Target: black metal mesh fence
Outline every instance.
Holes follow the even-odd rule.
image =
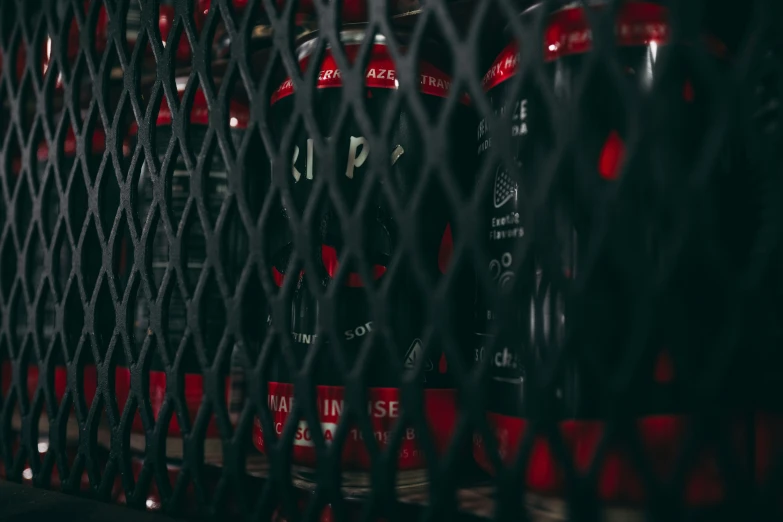
[[[234,516],[257,520],[360,520],[490,518],[521,520],[771,520],[783,517],[783,455],[781,226],[781,5],[777,2],[525,2],[510,0],[279,0],[1,0],[0,5],[0,318],[0,475],[6,479],[187,517]]]

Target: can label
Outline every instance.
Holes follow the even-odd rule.
[[[204,389],[203,376],[198,374],[184,374],[184,393],[185,405],[190,424],[194,422],[205,396]],[[164,371],[150,371],[148,376],[149,380],[149,398],[153,417],[156,421],[166,399],[167,391],[167,378]],[[129,397],[131,376],[129,368],[117,367],[115,371],[115,389],[118,408],[122,412]],[[177,437],[183,433],[175,410],[172,414],[167,433],[168,437]],[[221,436],[216,420],[213,418],[209,421],[206,433],[206,438],[220,438]],[[141,416],[136,415],[131,426],[134,432],[143,433],[144,427]],[[231,383],[230,379],[226,377],[225,386],[225,403],[230,405],[230,395]],[[229,415],[231,415],[231,409],[229,405]],[[91,396],[96,392],[92,391]],[[93,381],[93,391],[95,385]],[[87,383],[85,379],[85,388]]]
[[[516,75],[519,64],[519,47],[512,41],[499,55],[483,78],[483,85],[496,114],[509,113],[517,173],[526,190],[524,194],[504,163],[495,165],[491,196],[487,199],[481,219],[487,232],[485,247],[491,258],[487,269],[502,295],[521,279],[530,294],[530,301],[519,304],[515,321],[505,321],[498,333],[496,312],[481,291],[477,293],[476,341],[473,360],[478,364],[486,360],[491,367],[490,395],[493,399],[490,408],[493,413],[524,417],[529,397],[525,390],[526,375],[531,371],[523,362],[546,365],[562,348],[566,316],[564,295],[571,279],[576,275],[578,254],[587,245],[591,206],[601,205],[605,184],[616,179],[624,154],[622,121],[615,109],[592,115],[590,134],[603,135],[604,142],[585,144],[595,159],[595,176],[588,180],[570,173],[558,175],[564,182],[554,184],[550,197],[540,214],[531,216],[527,198],[535,192],[542,167],[555,140],[547,105],[538,85],[528,78],[516,98],[508,99],[508,81]],[[551,14],[545,34],[544,55],[558,95],[567,96],[571,70],[579,70],[579,55],[591,50],[592,39],[586,15],[581,7],[568,7]],[[623,52],[623,59],[633,63],[650,59],[649,45],[665,44],[668,37],[667,13],[664,7],[647,2],[625,2],[617,15],[617,41]],[[598,397],[592,397],[591,387],[581,382],[579,371],[566,371],[562,387],[556,391],[562,410],[557,415],[594,417]],[[492,147],[492,130],[485,119],[477,127],[477,155],[483,159]],[[608,287],[612,275],[601,268],[593,278],[602,288],[589,290],[597,295],[610,294],[617,289]],[[616,332],[624,328],[623,311],[617,309],[613,324],[605,329]],[[514,259],[520,242],[532,241],[525,260]],[[525,236],[530,224],[535,224],[537,237],[545,236],[550,241],[546,243]],[[605,320],[610,306],[602,302],[597,304]],[[656,412],[656,398],[641,408]],[[555,261],[560,263],[560,272],[545,269]],[[606,346],[616,345],[618,340],[607,337]]]
[[[657,477],[670,481],[677,470],[679,458],[691,428],[691,421],[685,415],[652,415],[637,419],[636,424],[642,446]],[[612,446],[602,455],[597,478],[597,493],[603,501],[643,503],[647,497],[645,483],[629,452],[620,447]],[[724,493],[724,485],[715,448],[710,447],[700,450],[688,469],[684,496],[690,505],[708,505],[720,502]],[[528,459],[526,482],[529,489],[540,494],[555,495],[562,493],[567,474],[545,435],[536,435]],[[572,457],[577,474],[587,474],[590,470],[605,431],[604,422],[596,420],[570,420],[560,423],[559,432],[565,447]],[[490,413],[485,418],[498,443],[497,449],[503,462],[514,462],[527,428],[527,420]],[[740,455],[748,444],[749,434],[738,419],[732,419],[728,432],[733,450]],[[492,464],[487,455],[482,437],[474,437],[474,445],[477,462],[485,469],[492,469]]]
[[[192,292],[202,276],[206,263],[206,239],[198,212],[192,202],[193,194],[192,179],[182,155],[177,154],[168,172],[159,172],[159,176],[165,176],[167,210],[172,229],[176,231],[179,225],[175,220],[183,215],[189,203],[198,225],[185,225],[186,239],[183,243],[184,283]],[[179,292],[178,272],[170,265],[168,241],[160,208],[155,229],[150,231],[156,235],[148,250],[150,274],[154,292]],[[210,216],[218,216],[229,189],[227,172],[220,151],[214,150],[200,189],[206,209]],[[175,299],[171,294],[167,303],[165,328],[168,353],[173,357],[186,335],[192,337],[196,333],[188,327],[188,305],[184,298]],[[203,377],[198,359],[193,356],[184,358],[180,367],[184,374],[184,393],[188,416],[193,423],[203,400]],[[211,306],[200,322],[200,334],[205,349],[210,360],[217,352],[227,324],[223,307]],[[195,94],[189,118],[190,147],[196,152],[202,148],[209,123],[209,112],[205,96],[199,88]],[[231,356],[230,373],[226,378],[225,392],[231,421],[235,423],[244,404],[243,382],[245,373],[236,364],[236,346]],[[160,357],[153,357],[149,375],[150,397],[153,415],[156,419],[166,396],[166,376]],[[146,162],[142,165],[138,189],[139,199],[137,212],[142,222],[149,218],[154,200],[153,181]],[[156,118],[156,130],[157,150],[166,150],[171,138],[172,115],[164,96]],[[139,342],[149,335],[149,307],[144,288],[140,287],[136,303],[134,327],[134,335]],[[246,106],[235,100],[230,101],[231,134],[234,139],[241,138],[246,128],[249,115]],[[116,376],[117,402],[122,409],[129,394],[130,372],[128,368],[118,366]],[[226,257],[232,261],[242,247],[237,241],[247,241],[232,229],[226,228],[223,232]],[[217,285],[208,285],[204,289],[201,300],[202,306],[223,300]],[[176,414],[173,414],[168,432],[168,436],[179,436],[181,432]],[[125,258],[121,261],[121,266],[128,268],[134,265],[132,249],[124,249]],[[220,438],[215,420],[211,419],[207,429],[207,438]],[[137,416],[132,424],[135,432],[143,432],[142,420]],[[164,289],[162,281],[169,270],[168,290]],[[118,275],[127,281],[131,271],[125,270]],[[129,139],[128,150],[132,150],[133,144]],[[164,345],[156,346],[156,350],[164,349]]]
[[[562,312],[562,303],[551,291],[549,279],[538,264],[539,252],[535,243],[523,261],[515,259],[520,242],[527,240],[528,212],[527,195],[521,192],[517,181],[505,164],[494,165],[491,191],[479,217],[482,227],[486,231],[484,247],[490,258],[487,270],[502,296],[508,293],[514,285],[526,283],[532,290],[530,301],[516,304],[512,320],[504,321],[499,332],[498,313],[485,292],[478,290],[476,294],[476,307],[474,364],[490,364],[492,378],[489,384],[492,410],[514,416],[524,415],[526,367],[524,361],[532,357],[536,336],[547,337],[551,330],[551,318]],[[512,43],[505,48],[483,79],[491,105],[498,114],[509,111],[514,152],[518,168],[530,192],[534,191],[537,181],[534,170],[544,162],[551,132],[546,110],[536,90],[528,88],[522,90],[518,98],[508,101],[505,82],[515,75],[519,57],[516,44]],[[492,148],[492,132],[485,118],[478,124],[476,136],[478,158],[484,158]],[[559,304],[561,309],[552,313],[551,308]],[[542,219],[537,226],[547,226]],[[560,248],[569,242],[561,241]]]
[[[381,450],[388,446],[395,426],[403,412],[398,388],[369,388],[368,392],[367,413],[371,423],[373,437]],[[447,445],[456,420],[456,410],[455,391],[448,389],[427,389],[424,393],[424,407],[427,412],[427,421],[436,449],[443,450]],[[345,392],[342,386],[316,386],[316,401],[323,440],[327,446],[334,440],[344,410]],[[270,383],[267,399],[277,437],[281,436],[294,406],[295,399],[293,385],[285,383]],[[346,471],[354,469],[369,469],[371,462],[362,431],[356,425],[348,427],[342,454],[342,469]],[[293,459],[298,465],[316,466],[317,458],[313,432],[306,421],[299,420],[293,440]],[[418,444],[416,430],[411,426],[403,430],[399,452],[398,469],[403,470],[422,468],[426,465],[424,455]],[[254,439],[257,448],[264,452],[265,446],[260,422],[257,418]]]
[[[365,72],[365,84],[366,88],[398,89],[399,83],[394,62],[383,45],[376,45],[374,55]],[[450,77],[429,63],[421,62],[419,72],[419,88],[421,93],[445,98],[448,94],[451,84]],[[323,61],[316,85],[317,89],[327,88],[342,87],[342,75],[340,69],[331,53],[328,51]],[[293,80],[289,78],[283,82],[273,94],[270,102],[274,104],[284,98],[293,94],[295,90]],[[346,47],[346,54],[352,61],[355,57],[357,50],[355,46]],[[301,62],[302,70],[305,71],[309,60],[306,56]]]
[[[668,10],[665,6],[650,2],[641,2],[631,1],[623,4],[615,24],[615,41],[619,47],[632,47],[647,46],[652,43],[659,45],[667,43],[669,36]],[[588,53],[592,48],[592,31],[587,14],[581,7],[563,9],[552,14],[550,18],[549,27],[545,34],[544,55],[546,62],[567,56]]]

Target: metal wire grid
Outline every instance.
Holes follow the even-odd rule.
[[[156,0],[118,1],[2,1],[2,100],[2,233],[0,237],[2,353],[13,371],[2,400],[2,459],[8,479],[20,480],[28,464],[34,485],[46,487],[58,473],[63,491],[78,492],[86,471],[91,494],[107,501],[118,478],[129,506],[144,507],[150,488],[157,488],[166,512],[181,513],[189,489],[206,513],[218,514],[231,507],[250,519],[268,519],[281,508],[297,518],[299,498],[290,477],[295,421],[276,438],[265,392],[273,359],[284,365],[295,387],[296,406],[290,418],[320,426],[312,382],[317,360],[331,359],[346,389],[345,414],[331,445],[313,429],[318,460],[317,485],[302,516],[315,520],[327,502],[341,520],[348,510],[341,491],[340,454],[348,429],[358,425],[372,459],[371,486],[362,513],[366,520],[407,516],[394,488],[395,452],[406,427],[415,428],[427,460],[429,503],[420,513],[431,521],[454,517],[469,455],[464,442],[481,433],[498,474],[493,481],[497,519],[528,519],[523,478],[537,434],[545,436],[564,472],[571,519],[598,520],[601,507],[594,487],[611,444],[623,442],[648,491],[646,507],[655,519],[695,512],[682,501],[688,473],[699,447],[715,444],[726,485],[721,514],[756,519],[776,512],[783,471],[779,458],[764,485],[756,485],[729,440],[728,410],[747,411],[764,394],[762,363],[774,359],[776,304],[780,286],[774,270],[779,250],[779,145],[780,112],[766,111],[763,137],[754,111],[762,57],[779,51],[780,6],[769,0],[727,9],[751,13],[727,70],[722,70],[698,38],[704,13],[719,8],[708,2],[671,2],[671,40],[658,54],[659,79],[647,95],[623,81],[611,20],[616,8],[589,12],[594,41],[568,99],[556,98],[543,56],[544,9],[522,22],[512,0],[477,2],[466,27],[458,27],[445,0],[428,0],[402,52],[385,1],[368,1],[368,32],[387,36],[400,87],[380,122],[366,110],[362,89],[371,41],[366,38],[353,65],[339,44],[340,4],[314,2],[314,22],[321,36],[313,56],[321,58],[328,43],[343,74],[343,93],[332,130],[352,120],[368,140],[371,169],[354,209],[341,198],[336,164],[325,160],[303,212],[291,201],[290,160],[296,132],[304,127],[318,156],[335,158],[335,145],[315,116],[317,59],[300,74],[293,44],[296,2],[249,1],[241,13],[230,0],[213,0],[200,29],[194,21],[193,2],[177,0],[168,43],[186,41],[191,51],[187,86],[180,100],[174,80],[176,45],[162,45]],[[561,176],[584,152],[577,122],[591,104],[589,85],[600,76],[625,110],[629,132],[624,173],[590,228],[590,250],[569,293],[569,328],[563,350],[534,381],[547,398],[567,365],[577,361],[595,375],[605,433],[586,475],[577,472],[553,417],[534,414],[513,467],[503,467],[485,418],[487,365],[474,370],[466,357],[450,297],[464,270],[473,272],[500,312],[500,330],[513,323],[520,297],[531,291],[519,282],[510,295],[500,296],[482,268],[489,263],[476,217],[489,194],[494,164],[503,163],[514,180],[524,183],[512,151],[509,117],[493,114],[480,80],[497,49],[486,50],[486,23],[493,14],[508,21],[511,36],[521,44],[520,73],[508,87],[510,101],[528,81],[538,85],[556,137],[528,202],[531,217],[546,207]],[[331,311],[340,297],[339,284],[325,289],[308,280],[321,308],[319,338],[301,369],[293,358],[288,324],[295,277],[276,288],[267,243],[274,212],[285,205],[293,249],[287,271],[318,272],[313,252],[319,202],[330,200],[346,241],[344,252],[366,282],[374,278],[362,243],[362,216],[377,189],[382,193],[402,232],[389,266],[409,269],[428,310],[424,343],[430,353],[445,350],[459,395],[460,414],[449,449],[439,457],[427,427],[419,381],[423,364],[404,378],[388,317],[393,283],[365,288],[380,346],[365,344],[365,350],[386,350],[391,378],[400,387],[404,410],[385,452],[374,441],[365,399],[368,352],[350,369]],[[634,378],[650,357],[650,338],[663,327],[671,333],[673,353],[698,357],[699,365],[678,367],[689,383],[686,408],[694,421],[671,483],[658,481],[632,422],[636,414]],[[455,219],[454,255],[449,273],[435,282],[422,266],[415,236],[420,204],[377,182],[389,177],[387,146],[392,121],[403,106],[426,146],[418,187],[437,186]],[[748,173],[761,197],[749,203],[743,190],[735,193],[735,208],[757,210],[758,220],[734,230],[747,244],[722,245],[705,198],[720,150],[738,141],[748,148]],[[692,166],[684,165],[666,131],[679,125],[667,88],[668,73],[683,64],[709,88],[709,125]],[[628,288],[624,304],[628,325],[621,356],[610,364],[600,363],[600,331],[590,320],[590,285],[607,257]],[[447,136],[464,91],[476,115],[496,130],[490,158],[478,167],[473,187],[465,192],[454,180],[456,151]],[[437,114],[431,114],[418,93],[417,59],[432,29],[443,39],[453,81],[449,95]],[[706,287],[720,311],[692,315],[690,323],[665,311],[679,261],[691,255],[714,272],[682,286],[682,296],[695,304]],[[191,187],[203,187],[214,156],[225,165],[228,192],[216,213],[201,190],[194,189],[181,216],[171,208],[172,172],[177,161],[190,173]],[[660,263],[653,266],[631,239],[660,218],[659,211],[675,216]],[[232,352],[246,371],[248,401],[234,424],[225,405],[225,378]],[[267,480],[248,482],[246,459],[255,417],[261,421],[270,465]],[[293,113],[277,135],[270,113],[269,97],[284,76],[293,77],[296,93]],[[263,12],[274,34],[264,70],[253,67],[251,29]],[[250,123],[239,141],[231,137],[229,101],[238,87],[248,96]],[[192,225],[204,231],[203,268],[196,281],[187,274],[187,238]],[[197,88],[203,92],[210,113],[202,145],[194,145],[189,117]],[[170,482],[166,438],[171,416],[182,429],[181,470]],[[185,372],[203,374],[204,398],[197,416],[189,419],[184,396]],[[220,23],[231,43],[221,82],[215,82],[211,48]],[[222,467],[216,472],[203,464],[208,423],[215,422],[221,438]],[[148,390],[151,367],[164,368],[168,387],[163,405],[154,419]],[[143,424],[146,449],[141,469],[134,471],[131,431],[137,410]],[[168,335],[173,295],[186,306],[186,333],[180,341]],[[156,236],[168,243],[169,264],[161,278],[150,265]],[[122,408],[116,401],[115,367],[130,368],[130,396]],[[205,342],[205,320],[216,307],[227,317],[220,338]],[[137,187],[143,164],[152,182],[151,209],[140,213]],[[154,125],[162,98],[171,109],[171,135],[162,140]],[[781,60],[766,57],[766,89],[780,88]],[[634,157],[657,156],[650,180],[634,176]],[[96,25],[104,11],[108,20],[106,49],[96,51]],[[537,230],[530,226],[514,257],[531,256]],[[59,401],[55,392],[55,367],[67,364],[65,395]],[[118,273],[122,238],[135,255],[127,273]],[[50,69],[42,75],[38,51],[52,35]],[[656,194],[647,212],[634,204],[633,189]],[[148,308],[147,336],[134,327],[139,301]],[[97,366],[94,399],[85,392],[85,367]],[[246,256],[225,247],[228,233],[247,243]],[[728,264],[725,256],[742,248],[750,253],[744,263]],[[709,350],[685,342],[710,329]],[[67,54],[73,23],[78,31],[78,54]],[[37,386],[28,393],[28,365],[38,366]],[[93,150],[91,136],[103,128],[106,147]],[[62,108],[52,105],[59,76],[64,92]],[[75,416],[79,440],[73,448],[67,422]],[[65,150],[70,128],[75,136],[75,160]],[[49,151],[43,169],[37,163],[39,142]],[[133,121],[138,125],[128,154],[123,151]],[[109,84],[121,69],[122,87],[114,93]],[[48,451],[38,452],[41,435],[48,435]],[[11,173],[14,157],[21,158],[18,178]],[[42,416],[48,418],[48,434],[38,433]],[[141,78],[151,72],[155,82],[145,85]],[[344,263],[334,280],[348,275]]]

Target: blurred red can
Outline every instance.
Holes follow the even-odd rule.
[[[482,81],[495,113],[510,110],[512,145],[521,173],[518,181],[503,163],[493,166],[494,180],[481,220],[487,232],[486,250],[491,254],[490,275],[503,295],[521,278],[532,295],[500,329],[497,323],[498,311],[481,291],[477,300],[477,341],[474,360],[490,364],[487,419],[503,464],[513,464],[532,417],[551,416],[559,419],[560,435],[579,475],[588,472],[605,432],[602,383],[597,376],[564,354],[568,299],[601,212],[610,206],[615,183],[622,177],[628,133],[627,112],[614,92],[613,80],[596,72],[583,87],[579,133],[580,151],[578,167],[566,162],[543,209],[530,222],[528,206],[557,140],[549,103],[550,97],[529,73],[519,94],[510,92],[511,81],[518,73],[520,54],[516,41],[501,51]],[[631,393],[637,418],[634,424],[653,471],[663,480],[671,480],[692,423],[687,380],[678,373],[696,370],[708,352],[706,345],[712,337],[699,329],[721,313],[699,301],[688,314],[695,324],[689,350],[675,353],[665,348],[675,341],[664,332],[654,334],[644,362],[648,371],[636,378]],[[644,93],[658,76],[657,52],[669,43],[668,9],[654,2],[628,1],[621,4],[615,21],[618,58],[629,82]],[[592,32],[584,8],[568,4],[549,13],[543,36],[544,69],[555,99],[570,103],[592,46]],[[603,350],[585,356],[620,362],[633,319],[626,304],[633,301],[612,258],[601,252],[599,266],[592,274],[586,292],[593,300],[585,313],[601,339],[591,342]],[[599,469],[596,492],[606,503],[641,504],[649,494],[626,448],[610,446]],[[709,124],[704,115],[708,86],[685,69],[675,72],[678,101],[688,138],[680,142],[682,157],[691,161],[700,148],[698,140]],[[713,505],[725,498],[725,480],[718,467],[716,447],[702,448],[689,472],[683,498],[691,505]],[[557,496],[566,494],[565,474],[546,436],[535,436],[525,476],[528,489],[534,493]],[[723,419],[739,461],[748,468],[749,427],[742,415],[730,413]],[[568,361],[552,398],[534,384],[560,357]],[[717,189],[725,191],[734,172],[733,156],[725,153],[716,164]],[[490,156],[493,130],[484,119],[478,126],[478,154],[482,159]],[[481,468],[495,472],[481,435],[474,436],[474,456]],[[619,239],[642,255],[654,258],[658,255],[641,236]],[[649,227],[641,218],[628,226],[659,237],[666,231]],[[712,37],[704,39],[721,64],[726,50]],[[522,262],[514,259],[524,238],[532,243],[531,253]],[[676,268],[680,278],[700,269],[686,263]],[[545,7],[538,5],[522,14],[525,21]],[[710,294],[690,281],[697,293],[703,298]],[[726,410],[736,412],[741,401],[733,400]],[[724,202],[717,198],[708,202],[718,207]],[[601,9],[603,2],[593,2],[591,8]],[[676,288],[666,295],[675,301]],[[642,178],[649,173],[636,165]]]

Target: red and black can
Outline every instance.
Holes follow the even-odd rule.
[[[394,274],[388,274],[394,257],[402,254],[400,226],[384,193],[384,183],[403,200],[409,199],[422,176],[426,145],[417,137],[413,116],[403,105],[394,119],[385,156],[391,165],[388,176],[371,182],[371,151],[363,132],[350,116],[340,129],[324,131],[333,144],[335,156],[321,157],[306,129],[297,128],[291,153],[290,208],[282,204],[270,217],[268,243],[273,281],[282,288],[289,277],[295,277],[290,323],[271,327],[291,338],[290,353],[300,367],[318,343],[324,343],[312,376],[323,437],[328,445],[335,436],[348,401],[338,362],[330,358],[327,344],[338,343],[348,369],[353,367],[367,349],[362,372],[367,389],[366,400],[373,436],[380,449],[386,448],[405,407],[401,401],[399,368],[415,368],[422,363],[423,407],[436,448],[443,449],[450,440],[456,419],[457,396],[445,351],[434,343],[428,349],[424,335],[427,324],[426,296],[421,295],[409,259],[404,257]],[[276,434],[266,434],[257,420],[253,442],[262,451],[292,423],[298,423],[293,442],[294,473],[307,480],[317,463],[315,443],[308,423],[295,417],[294,377],[280,353],[267,365],[268,401]],[[428,280],[437,282],[450,266],[453,221],[444,195],[435,187],[421,191],[417,254]],[[376,35],[373,42],[364,79],[365,108],[372,118],[380,118],[399,94],[397,70],[384,35]],[[367,281],[361,276],[356,255],[347,255],[346,238],[333,201],[313,201],[312,190],[327,166],[337,175],[335,188],[348,208],[355,210],[363,189],[373,194],[361,212],[363,233],[359,246],[374,280]],[[343,99],[343,78],[331,50],[328,46],[319,70],[312,109],[321,129],[330,129]],[[422,46],[417,78],[423,104],[434,113],[448,95],[451,81],[436,46]],[[341,463],[346,487],[366,488],[370,459],[362,431],[351,424],[344,443]],[[472,124],[464,97],[456,106],[451,130],[454,184],[464,188],[469,181],[473,163],[459,131]],[[417,442],[419,435],[412,427],[403,431],[397,464],[399,484],[410,485],[425,480],[425,456]],[[307,205],[315,208],[317,219],[310,246],[316,273],[309,273],[294,260],[293,252],[302,248],[287,222],[291,211],[301,215]],[[287,79],[271,95],[272,126],[281,136],[293,115],[296,96],[293,80]],[[348,60],[354,59],[368,34],[364,25],[345,26],[340,34]],[[385,287],[389,313],[386,327],[380,330],[367,289]],[[457,284],[451,300],[455,313],[470,314],[471,285]],[[318,42],[313,35],[298,47],[301,69],[306,69]],[[327,291],[335,295],[329,306],[335,324],[323,324],[322,301]],[[338,338],[323,336],[323,332],[336,330]],[[465,325],[468,321],[462,318],[454,324]],[[468,336],[454,335],[458,341]],[[398,361],[390,365],[394,353]]]
[[[41,300],[36,321],[16,320],[11,341],[20,347],[31,339],[31,327],[35,329],[39,344],[45,351],[56,338],[56,301],[65,302],[65,294],[69,286],[74,257],[61,215],[63,208],[79,209],[73,216],[87,208],[88,190],[80,190],[79,185],[84,183],[82,169],[73,170],[77,160],[77,135],[72,126],[68,125],[61,128],[55,135],[56,143],[49,144],[41,134],[33,135],[35,141],[30,151],[29,172],[23,172],[23,159],[20,151],[12,152],[8,168],[13,185],[26,182],[23,176],[28,176],[36,181],[42,193],[42,227],[51,235],[48,239],[53,253],[49,277],[43,277],[46,264],[47,250],[41,237],[36,234],[27,246],[23,267],[28,271],[31,295],[41,294],[50,298]],[[16,396],[17,405],[12,420],[13,430],[19,430],[22,424],[20,403],[25,399],[20,396],[25,391],[28,405],[39,386],[39,366],[46,363],[29,358],[20,362],[19,378],[24,381],[23,388]],[[90,131],[83,127],[85,163],[90,174],[96,173],[105,152],[106,135],[100,127]],[[60,351],[55,350],[52,386],[57,404],[61,404],[66,392],[67,382],[66,364]],[[88,252],[88,247],[84,245],[85,255],[80,268],[85,279],[96,278],[100,269],[101,252]],[[97,373],[94,365],[88,363],[83,369],[83,396],[89,407],[97,388]],[[0,388],[4,397],[8,397],[13,376],[13,365],[3,352],[0,356]],[[64,306],[65,340],[75,347],[82,332],[70,329],[72,314],[83,313],[74,307]],[[105,49],[107,20],[102,6],[95,31],[94,47],[99,52]],[[66,54],[67,59],[74,59],[80,50],[75,21],[69,27]],[[57,110],[62,108],[65,95],[62,77],[58,76],[53,83],[51,106]],[[49,434],[48,410],[44,409],[38,422],[38,433],[42,447],[46,447]],[[39,59],[42,74],[47,74],[51,60],[51,39],[43,42]],[[78,440],[78,426],[76,416],[72,413],[67,419],[69,443]],[[17,71],[20,78],[24,70],[26,55],[24,46],[20,44],[18,51]],[[62,202],[55,177],[59,177],[61,190],[69,197],[68,205]],[[104,196],[119,198],[118,187],[115,195],[110,186],[104,189]],[[113,97],[121,85],[111,82],[108,92]],[[82,222],[73,222],[76,243]],[[70,192],[66,191],[69,176],[76,177]],[[85,103],[80,103],[77,108],[83,117],[86,110]],[[76,287],[75,278],[69,287]],[[52,165],[57,160],[57,169]]]
[[[187,166],[181,153],[171,157],[168,170],[158,175],[167,177],[166,186],[167,217],[154,208],[154,183],[148,168],[144,165],[139,179],[137,212],[142,223],[149,218],[151,223],[148,256],[152,287],[162,283],[168,271],[168,288],[154,288],[158,294],[167,293],[166,343],[159,342],[155,350],[167,349],[171,358],[182,342],[194,344],[195,331],[188,324],[188,302],[193,302],[190,294],[187,300],[172,298],[172,294],[188,295],[205,275],[207,280],[200,298],[202,305],[198,312],[201,341],[208,356],[212,361],[224,336],[226,321],[225,307],[217,305],[224,300],[215,281],[214,269],[207,266],[206,237],[194,196],[193,173]],[[198,191],[202,195],[207,216],[214,217],[219,215],[230,190],[225,164],[219,151],[213,150]],[[180,367],[184,374],[184,395],[190,422],[194,421],[204,398],[203,376],[195,350],[189,350]],[[188,129],[192,150],[200,151],[209,127],[209,109],[203,91],[197,90],[192,101]],[[153,416],[157,417],[168,393],[163,358],[155,353],[149,374],[149,390]],[[169,216],[177,216],[183,222],[170,224],[175,232],[180,227],[187,236],[182,256],[185,269],[181,279],[169,256],[169,244],[162,220]],[[164,96],[156,120],[155,139],[161,154],[159,166],[166,163],[164,155],[171,139],[172,114]],[[139,287],[134,322],[134,336],[139,343],[149,336],[150,301],[145,297],[145,290]],[[229,128],[237,143],[246,128],[249,115],[246,102],[232,98],[229,110]],[[115,380],[119,407],[123,409],[130,387],[130,374],[128,368],[118,366]],[[224,230],[227,259],[238,247],[235,243],[243,237],[234,230]],[[181,433],[176,415],[171,418],[168,436],[176,439]],[[206,439],[221,439],[216,422],[212,420],[207,428]],[[136,433],[145,432],[141,418],[137,416],[132,427]],[[231,386],[227,372],[225,391],[228,405]],[[126,252],[125,266],[132,267],[132,252]],[[235,396],[232,403],[241,410],[243,401]],[[185,82],[178,82],[180,96],[184,95]],[[144,442],[139,440],[137,445],[143,450]]]
[[[653,149],[642,149],[631,163],[624,153],[630,132],[628,113],[610,76],[596,72],[576,90],[593,42],[590,24],[584,6],[562,3],[548,15],[543,36],[543,65],[548,83],[545,88],[529,73],[517,94],[508,90],[521,64],[518,43],[513,41],[500,54],[482,81],[495,113],[509,110],[517,176],[500,160],[491,171],[495,177],[482,219],[491,260],[488,269],[501,295],[513,290],[514,311],[498,322],[496,305],[478,291],[475,361],[490,365],[487,418],[503,463],[514,463],[531,419],[555,418],[578,475],[587,473],[606,429],[603,420],[608,414],[606,382],[622,371],[634,325],[634,292],[654,278],[665,261],[664,248],[677,224],[651,218],[654,206],[667,201],[656,172]],[[716,338],[710,325],[725,312],[718,307],[719,276],[698,262],[697,249],[705,246],[694,241],[674,264],[672,279],[661,290],[668,313],[654,313],[662,328],[649,335],[639,372],[625,395],[614,405],[633,417],[642,444],[660,480],[671,480],[696,408],[688,376],[698,376]],[[629,1],[621,3],[615,18],[617,53],[627,83],[647,95],[658,77],[657,52],[671,39],[667,8],[652,2]],[[671,69],[665,85],[680,127],[666,135],[678,138],[669,143],[682,171],[693,168],[710,122],[707,116],[709,85],[684,63]],[[638,471],[624,448],[612,446],[605,455],[596,481],[597,493],[605,502],[634,505],[649,497]],[[565,475],[545,435],[535,436],[524,480],[530,493],[555,496],[566,495]],[[692,505],[714,505],[724,498],[725,481],[718,470],[716,448],[703,448],[689,471],[683,500]],[[548,173],[554,179],[548,197],[534,200],[560,137],[555,126],[557,109],[547,100],[556,99],[565,106],[575,100],[581,94],[576,132],[579,151]],[[716,162],[709,189],[700,203],[716,213],[725,208],[737,159],[729,146]],[[739,460],[747,466],[748,423],[739,414],[740,394],[727,394],[724,420]],[[622,218],[629,226],[602,236],[596,231],[612,217],[618,185],[624,185],[623,202],[638,211]],[[478,156],[490,162],[493,130],[483,120],[478,126]],[[603,375],[567,351],[566,343],[581,342],[594,348],[582,357],[595,359],[607,373]],[[495,472],[481,436],[474,436],[474,455],[480,467]],[[581,316],[580,341],[567,341],[566,326],[576,314]],[[716,68],[724,65],[724,48],[711,37],[706,44],[715,54]],[[541,383],[558,365],[557,384],[552,391]],[[581,273],[582,263],[593,255],[599,260],[588,274]],[[729,234],[720,245],[727,252],[736,251],[736,241]],[[576,311],[571,307],[576,287],[585,300]],[[530,16],[545,6],[533,6],[522,15],[527,28]],[[610,248],[619,242],[626,249],[624,258]],[[602,2],[596,2],[586,9],[603,10]],[[735,225],[721,217],[719,221],[731,230]]]
[[[245,170],[235,176],[245,186],[242,191],[231,185],[218,137],[214,134],[210,146],[205,146],[205,139],[210,131],[210,109],[204,92],[198,87],[192,95],[187,126],[187,152],[176,147],[171,153],[167,153],[172,137],[172,112],[164,94],[161,99],[152,135],[156,153],[158,174],[154,176],[145,161],[141,166],[135,206],[141,234],[148,225],[146,259],[137,259],[133,248],[122,248],[119,277],[129,286],[135,268],[146,264],[152,296],[148,295],[144,283],[136,283],[132,336],[138,353],[148,337],[152,342],[150,371],[146,375],[152,415],[156,421],[167,398],[174,393],[167,381],[164,350],[170,365],[179,349],[186,353],[177,367],[183,387],[187,417],[191,426],[205,401],[204,379],[196,345],[200,341],[211,366],[222,342],[231,343],[228,357],[220,365],[226,380],[223,389],[231,425],[235,427],[245,403],[245,365],[239,354],[243,343],[247,354],[259,353],[264,329],[254,328],[257,338],[241,340],[225,333],[229,311],[218,283],[218,271],[240,270],[246,259],[247,238],[238,219],[231,219],[237,211],[236,199],[244,195],[249,200],[259,197],[256,189],[262,184],[248,181],[262,163],[260,148],[249,145],[246,152],[240,151],[249,119],[248,99],[237,84],[232,87],[225,123],[235,156],[235,168]],[[183,34],[173,55],[176,72],[175,81],[179,107],[182,111],[190,72],[190,47],[183,43]],[[219,431],[214,410],[205,435],[205,460],[212,465],[222,466],[221,438],[231,436]],[[182,458],[182,431],[178,414],[173,413],[167,432],[167,458]],[[131,377],[128,363],[122,360],[116,368],[115,383],[118,405],[123,409],[129,397]],[[130,170],[139,126],[131,121],[129,137],[123,141],[121,165]],[[131,446],[136,451],[144,451],[147,431],[138,411],[132,423]],[[208,237],[215,235],[221,212],[223,217],[219,266],[207,259]],[[159,23],[164,42],[169,36],[175,13],[171,5],[162,5]],[[164,222],[167,218],[173,234],[183,237],[179,254],[182,264],[171,263],[171,246]],[[152,306],[164,308],[162,330],[154,334],[149,329]],[[200,30],[209,11],[210,1],[194,1],[196,26]],[[213,81],[220,87],[225,68],[220,55],[213,60]],[[155,176],[164,188],[165,209],[155,202]],[[264,64],[266,59],[253,48],[254,63]],[[188,323],[189,312],[198,316],[198,327]],[[150,85],[142,78],[142,90],[148,94]],[[193,162],[189,168],[184,159],[189,153]],[[196,292],[200,292],[200,307],[195,307]],[[203,172],[198,172],[197,161],[204,161]],[[220,41],[229,49],[227,37]],[[235,7],[245,8],[238,0]],[[240,276],[233,272],[229,278]]]

